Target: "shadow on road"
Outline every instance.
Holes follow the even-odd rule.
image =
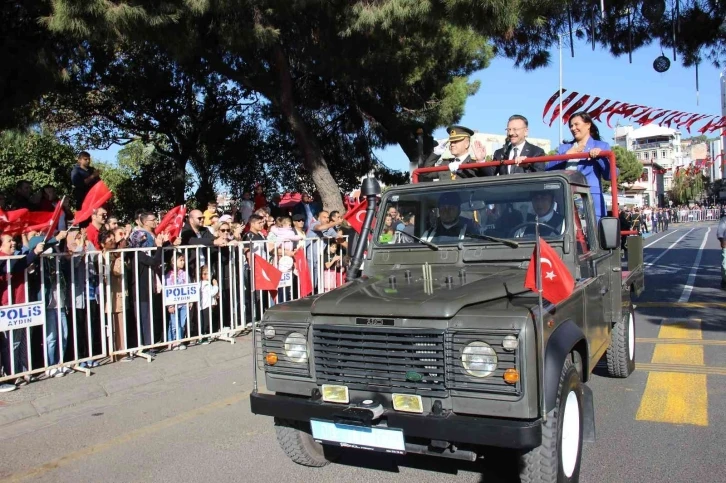
[[[519,483],[517,460],[516,452],[497,449],[492,449],[486,451],[478,461],[474,462],[459,461],[450,459],[417,455],[395,456],[378,453],[361,453],[353,451],[345,451],[336,463],[340,465],[364,468],[392,473],[399,473],[401,467],[451,475],[456,475],[460,472],[479,473],[481,483]]]

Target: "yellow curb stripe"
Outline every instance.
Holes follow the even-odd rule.
[[[711,375],[718,376],[726,376],[726,368],[707,366],[690,366],[670,364],[637,363],[635,368],[639,371],[650,372],[665,372],[672,373],[695,374]]]
[[[668,344],[656,344],[651,364],[638,364],[639,369],[651,369],[641,403],[636,416],[636,420],[661,422],[675,424],[690,424],[700,426],[708,426],[708,411],[707,376],[704,372],[704,346],[689,344],[666,343]],[[661,324],[658,338],[692,340],[701,340],[700,320],[674,321],[664,319]],[[682,370],[692,368],[694,372]],[[653,369],[666,369],[661,372]],[[697,374],[694,370],[701,370]]]
[[[668,344],[687,344],[709,346],[726,346],[726,340],[715,340],[693,339],[671,339],[649,338],[636,338],[637,343],[651,344],[649,343]]]

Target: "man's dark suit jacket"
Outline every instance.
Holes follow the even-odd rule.
[[[509,174],[531,172],[545,171],[546,163],[537,163],[533,164],[526,164],[518,166],[514,165],[502,165],[495,167],[482,168],[485,172],[484,176],[489,176]],[[541,148],[525,141],[521,151],[517,156],[536,157],[545,156],[545,151]],[[505,159],[505,148],[500,148],[494,152],[493,161],[500,161]],[[507,168],[509,168],[509,172],[506,172]]]

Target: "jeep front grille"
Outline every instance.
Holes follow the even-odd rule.
[[[424,329],[394,329],[386,327],[313,326],[313,348],[316,379],[319,384],[343,384],[352,389],[371,390],[390,390],[403,393],[432,394],[445,391],[445,372],[444,331]]]

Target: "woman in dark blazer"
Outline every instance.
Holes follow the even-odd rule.
[[[608,158],[600,157],[600,152],[610,150],[609,144],[601,141],[599,131],[589,114],[585,112],[577,112],[570,117],[569,127],[574,139],[559,146],[557,150],[558,154],[564,154],[587,153],[587,158],[561,161],[552,161],[547,164],[547,170],[578,170],[584,175],[588,182],[592,194],[597,220],[607,215],[605,202],[602,192],[601,179],[610,180],[610,164]]]

